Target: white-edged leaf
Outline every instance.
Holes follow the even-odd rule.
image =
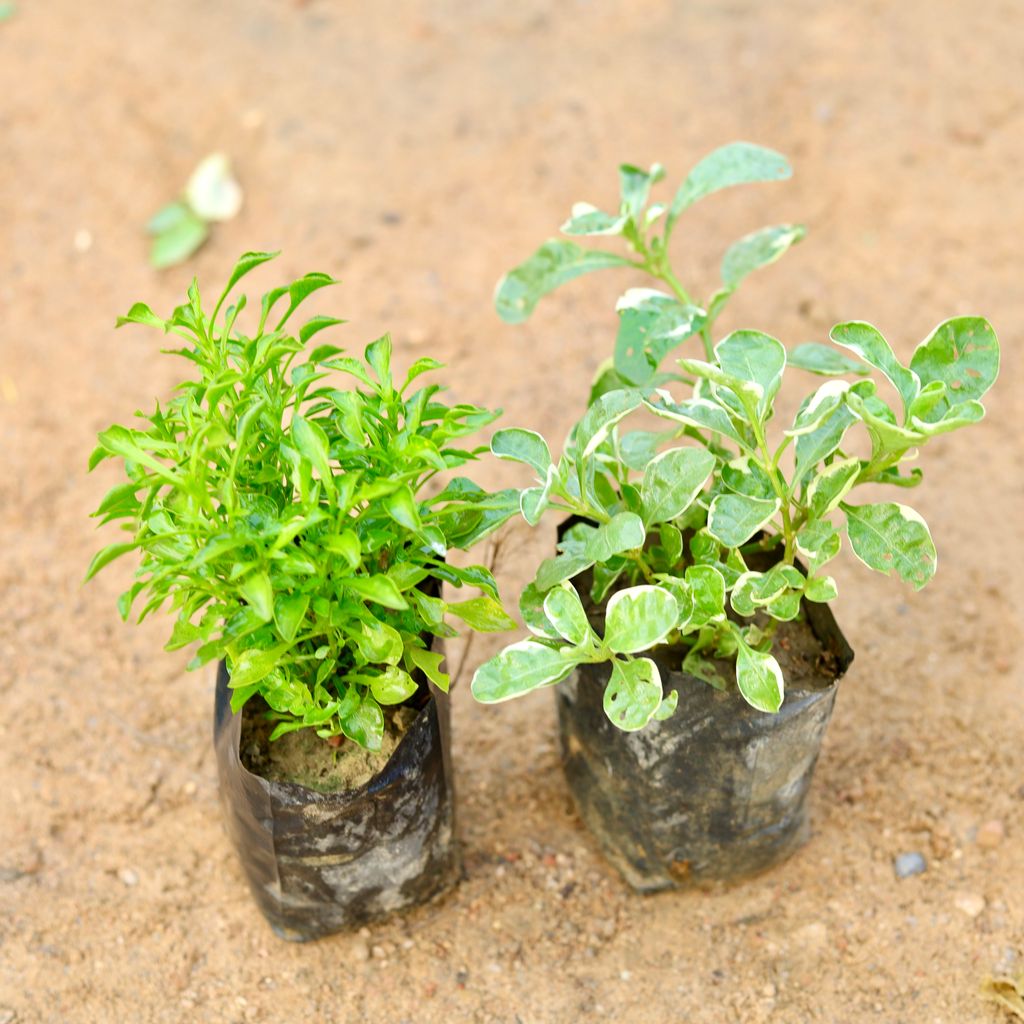
[[[647,650],[662,642],[676,626],[679,618],[679,610],[675,598],[668,590],[655,586],[643,585],[619,591],[612,595],[607,604],[604,643],[608,649],[617,653],[631,653]]]
[[[920,380],[914,372],[901,364],[887,341],[875,327],[863,321],[851,321],[835,325],[830,332],[831,341],[853,352],[865,361],[878,369],[888,378],[902,398],[905,412],[920,392]]]
[[[777,661],[772,655],[760,652],[750,647],[737,632],[737,641],[736,682],[740,693],[747,702],[756,709],[770,714],[778,711],[784,699],[784,681],[781,669]]]
[[[616,254],[581,248],[577,243],[560,240],[550,240],[542,245],[531,257],[508,273],[498,283],[495,298],[495,305],[499,316],[508,323],[516,323],[527,320],[541,297],[563,284],[583,274],[605,268],[632,265],[629,260]]]
[[[537,641],[527,639],[508,646],[477,669],[472,679],[471,690],[475,699],[484,703],[496,703],[511,699],[541,687],[554,684],[564,679],[576,665],[569,650],[552,648]]]
[[[560,636],[577,647],[593,637],[587,616],[577,592],[570,584],[564,583],[547,592],[544,598],[543,609],[546,622],[553,626]]]
[[[800,224],[780,224],[760,229],[743,237],[729,247],[722,261],[721,274],[723,281],[728,288],[735,289],[748,274],[776,261],[792,246],[804,238],[807,230]]]
[[[736,548],[745,543],[770,521],[781,507],[780,499],[764,500],[738,494],[719,494],[713,499],[709,508],[707,529],[710,534],[727,548]]]
[[[706,449],[693,447],[672,449],[657,456],[649,462],[645,471],[641,491],[641,497],[644,525],[649,528],[652,524],[666,522],[678,516],[689,507],[700,492],[716,464],[715,456]]]
[[[641,729],[655,716],[662,704],[663,692],[659,670],[654,662],[646,657],[624,661],[613,661],[610,678],[604,693],[603,706],[606,715],[613,725],[624,731],[635,731]]]
[[[855,554],[868,567],[885,574],[893,572],[916,589],[923,587],[935,574],[937,559],[936,550],[926,523],[914,509],[897,503],[881,503],[853,506],[844,503],[841,507],[846,516],[848,536]]]
[[[549,448],[544,438],[537,432],[521,428],[505,428],[497,430],[491,439],[491,452],[499,458],[515,461],[529,465],[544,479],[552,462]]]
[[[811,342],[798,345],[788,353],[787,364],[791,366],[823,376],[835,376],[850,374],[865,376],[870,373],[870,369],[861,362],[850,358],[832,347],[820,343]]]

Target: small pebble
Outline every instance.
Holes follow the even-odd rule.
[[[927,863],[923,855],[917,852],[907,852],[897,855],[894,859],[893,864],[895,873],[898,878],[906,878],[924,873],[927,869]]]
[[[193,781],[187,781],[183,787],[183,793],[187,796],[193,796],[197,791],[197,784]]]
[[[138,884],[139,878],[138,874],[133,870],[129,868],[123,868],[118,871],[118,877],[125,886],[132,887]]]
[[[359,962],[365,962],[369,960],[370,956],[370,950],[366,942],[355,942],[352,948],[351,953],[353,959]]]
[[[73,246],[76,252],[81,253],[85,253],[89,251],[93,244],[93,237],[91,233],[88,229],[82,228],[75,232],[73,239]]]
[[[979,916],[984,910],[986,906],[986,902],[984,898],[976,894],[965,893],[957,896],[954,901],[955,906],[969,917],[973,919]]]
[[[7,1008],[0,1007],[0,1024],[13,1024],[17,1019],[17,1014],[15,1010]]]
[[[977,845],[983,849],[994,849],[999,846],[1005,835],[1005,829],[1002,821],[995,819],[986,822],[979,827],[976,838]]]

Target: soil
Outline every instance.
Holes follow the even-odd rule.
[[[368,4],[258,0],[161,4],[21,0],[0,32],[0,696],[0,1020],[8,1022],[375,1022],[790,1024],[1007,1024],[1007,1013],[978,996],[984,977],[1019,970],[1024,958],[1024,633],[1017,582],[1024,565],[1024,431],[1020,169],[1024,161],[1024,18],[1014,0],[777,0],[607,0],[601,3]],[[193,273],[212,290],[244,249],[283,249],[281,258],[254,273],[249,296],[310,269],[332,271],[344,284],[311,299],[311,310],[346,317],[335,342],[355,350],[390,329],[400,363],[429,354],[448,363],[449,397],[504,406],[504,421],[564,438],[615,335],[614,299],[637,280],[609,271],[573,282],[519,327],[499,323],[489,304],[496,278],[554,232],[575,199],[613,205],[617,162],[664,162],[674,183],[712,146],[745,137],[787,152],[796,167],[792,181],[713,195],[687,212],[676,233],[678,271],[702,296],[712,292],[727,242],[769,222],[803,221],[809,237],[778,263],[745,280],[720,329],[756,326],[793,345],[825,337],[831,324],[856,317],[879,325],[903,359],[943,316],[984,312],[1003,337],[1003,369],[984,423],[928,444],[922,487],[894,493],[927,519],[941,555],[937,578],[919,594],[840,556],[836,616],[858,656],[843,682],[810,797],[814,836],[787,864],[734,888],[636,897],[607,865],[575,815],[559,766],[552,693],[482,708],[468,694],[468,672],[508,637],[475,639],[453,695],[453,735],[466,880],[449,898],[363,931],[300,947],[276,941],[257,912],[222,830],[211,741],[213,676],[185,671],[189,652],[163,653],[167,619],[123,626],[113,604],[131,580],[131,565],[118,562],[83,589],[80,578],[101,538],[84,517],[117,478],[112,465],[84,472],[96,432],[167,395],[185,364],[158,354],[162,339],[141,327],[112,331],[113,318],[141,298],[162,313],[181,301]],[[246,204],[187,266],[158,274],[147,267],[143,223],[179,190],[198,160],[218,148],[233,156]],[[553,544],[553,523],[513,527],[500,543],[498,581],[513,597]],[[485,485],[527,481],[529,473],[485,457],[475,473]],[[925,858],[925,873],[899,879],[893,858],[912,851]]]
[[[355,789],[370,781],[383,769],[417,716],[416,709],[402,706],[384,709],[385,727],[380,751],[370,751],[351,741],[344,740],[338,747],[332,747],[312,729],[303,729],[288,733],[271,742],[270,736],[276,723],[267,720],[264,711],[250,701],[243,710],[240,749],[242,763],[250,771],[270,781],[297,783],[320,792],[332,792]]]

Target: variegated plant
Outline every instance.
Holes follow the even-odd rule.
[[[903,366],[878,330],[856,320],[833,327],[830,345],[808,343],[788,352],[779,341],[753,329],[733,332],[715,345],[710,332],[716,316],[743,276],[775,259],[804,233],[793,224],[764,228],[731,246],[723,262],[723,286],[703,309],[693,305],[668,264],[668,241],[679,214],[692,202],[727,185],[788,177],[789,167],[780,155],[744,142],[719,149],[697,165],[674,197],[661,235],[650,233],[667,208],[645,203],[662,170],[620,169],[622,200],[618,217],[578,204],[563,230],[573,234],[621,234],[638,258],[625,259],[554,240],[502,280],[496,303],[505,319],[520,319],[553,287],[595,267],[626,264],[646,270],[670,291],[630,290],[620,303],[615,358],[599,372],[588,408],[557,461],[540,435],[527,429],[498,430],[492,441],[494,454],[532,466],[539,483],[521,492],[521,512],[532,525],[551,507],[577,518],[521,597],[521,612],[534,637],[511,645],[480,667],[473,680],[474,696],[485,702],[501,701],[563,680],[581,663],[611,662],[604,708],[615,725],[630,731],[673,712],[677,693],[664,695],[657,665],[644,653],[663,643],[683,648],[682,668],[720,688],[732,685],[716,668],[715,659],[735,658],[735,685],[751,706],[774,713],[784,700],[784,679],[771,650],[777,624],[800,616],[802,601],[829,602],[838,594],[826,565],[839,553],[844,528],[854,554],[868,566],[921,588],[935,573],[936,551],[922,516],[900,502],[853,502],[852,489],[865,483],[914,487],[922,471],[904,467],[930,438],[978,421],[985,414],[980,399],[997,378],[1000,351],[993,328],[981,317],[956,317],[937,326]],[[829,378],[804,400],[792,422],[774,437],[768,429],[787,369],[795,367]],[[704,359],[678,359],[679,372],[664,373],[659,365],[666,354],[691,336],[701,338]],[[663,430],[624,429],[625,419],[642,409],[660,419]],[[604,608],[604,635],[598,637],[584,608],[585,598]],[[748,566],[752,554],[774,551],[776,562],[763,572]],[[850,443],[855,429],[865,432],[871,454],[857,457]],[[688,392],[678,400],[665,387],[679,382]],[[894,390],[887,398],[878,392],[880,378]],[[580,594],[583,573],[589,573],[589,594]]]

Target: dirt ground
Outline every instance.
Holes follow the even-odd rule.
[[[1024,161],[1024,13],[1016,0],[775,0],[391,3],[23,0],[0,28],[0,930],[0,1022],[577,1022],[997,1024],[1010,1018],[977,995],[985,975],[1024,969],[1024,729],[1017,580],[1022,566],[1022,324],[1020,167]],[[809,225],[808,241],[747,283],[720,327],[757,326],[793,344],[822,337],[841,318],[876,322],[904,355],[944,316],[980,311],[1001,331],[1005,364],[983,425],[930,446],[925,484],[909,498],[929,522],[941,554],[937,579],[919,595],[842,558],[837,614],[858,657],[842,688],[813,789],[814,839],[787,865],[729,890],[638,898],[609,870],[574,813],[559,769],[551,693],[491,709],[473,705],[464,680],[453,702],[466,881],[449,899],[357,934],[297,947],[276,941],[256,911],[221,827],[210,738],[212,677],[185,672],[186,654],[160,651],[168,622],[122,626],[113,605],[131,570],[123,563],[83,590],[79,581],[98,540],[87,518],[114,472],[84,473],[95,432],[166,393],[179,369],[143,328],[113,333],[113,319],[138,298],[169,311],[195,271],[212,289],[245,248],[283,248],[284,256],[256,276],[255,289],[310,269],[334,271],[345,283],[319,305],[352,321],[337,334],[356,348],[390,327],[402,359],[429,353],[449,361],[454,395],[505,406],[506,421],[561,436],[581,407],[592,370],[612,346],[614,299],[629,280],[609,274],[574,283],[519,329],[499,323],[489,303],[496,278],[557,227],[574,199],[614,203],[616,163],[663,161],[674,183],[708,149],[736,137],[772,144],[794,160],[793,181],[709,198],[677,231],[679,269],[706,295],[726,242],[762,224],[795,218]],[[159,275],[147,268],[143,222],[178,190],[197,160],[216,148],[235,158],[246,206],[189,265]],[[500,581],[511,596],[552,542],[553,524],[509,536]],[[898,881],[892,858],[916,850],[928,860],[925,874]],[[509,465],[485,462],[484,482],[509,479]]]

